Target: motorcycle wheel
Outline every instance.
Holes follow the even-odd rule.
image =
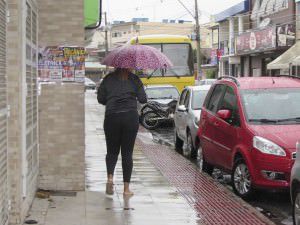
[[[141,119],[141,123],[146,129],[153,130],[157,128],[160,124],[160,121],[158,120],[153,119],[159,117],[157,114],[151,111],[149,111],[144,114],[142,114]]]

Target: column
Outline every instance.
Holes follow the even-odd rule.
[[[235,37],[233,36],[235,36],[234,31],[234,17],[230,17],[229,20],[229,54],[235,53],[234,52],[234,41],[233,41]]]
[[[238,20],[238,33],[240,34],[244,32],[244,26],[243,15],[239,15]]]

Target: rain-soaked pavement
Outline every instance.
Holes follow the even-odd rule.
[[[155,143],[160,141],[159,133],[153,134],[142,128],[140,128],[136,143],[134,154],[134,167],[132,181],[133,190],[136,194],[130,201],[130,213],[130,217],[137,217],[137,211],[142,212],[140,209],[146,207],[148,216],[139,216],[139,220],[153,218],[152,224],[156,223],[155,219],[159,213],[163,222],[159,221],[159,224],[225,224],[232,225],[249,224],[253,225],[258,224],[273,224],[249,205],[229,192],[215,181],[199,171],[193,164],[167,146],[167,142]],[[86,184],[88,190],[103,192],[103,188],[106,181],[106,171],[104,163],[106,151],[104,147],[99,150],[99,146],[105,147],[105,140],[102,126],[103,118],[104,108],[96,103],[93,94],[86,93],[87,109],[92,112],[87,121],[87,132],[95,131],[94,135],[89,135],[86,143],[94,143],[95,146],[89,146],[86,150]],[[122,187],[122,172],[120,163],[117,164],[116,171],[116,189],[120,191]],[[130,221],[126,215],[124,218],[131,225]],[[122,201],[120,203],[121,207],[125,208]],[[159,211],[154,210],[156,207]]]
[[[278,225],[293,225],[292,218],[292,206],[290,200],[289,192],[287,191],[275,192],[265,191],[257,191],[255,196],[253,200],[248,201],[249,205],[250,204],[269,218]],[[153,134],[154,141],[167,146],[169,146],[172,150],[174,146],[174,132],[172,124],[164,124],[164,125],[155,130],[150,132]],[[228,189],[232,192],[232,188],[230,182],[231,178],[230,175],[224,173],[218,170],[214,170],[213,178],[222,184]],[[199,162],[196,160],[191,160],[191,162],[199,167]]]

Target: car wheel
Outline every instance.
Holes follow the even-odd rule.
[[[144,114],[142,114],[141,119],[141,123],[146,129],[153,130],[157,128],[160,124],[159,120],[158,119],[159,116],[155,113],[151,111],[149,111]]]
[[[300,189],[297,189],[296,193],[294,197],[293,206],[293,220],[295,225],[300,225]]]
[[[199,166],[203,172],[207,173],[208,175],[212,175],[214,168],[214,166],[207,162],[204,157],[203,152],[203,150],[201,144],[199,144],[198,151],[197,151]]]
[[[192,138],[190,131],[187,131],[186,149],[187,156],[194,159],[197,158],[197,149],[195,149]]]
[[[234,166],[232,172],[232,186],[235,193],[239,196],[244,199],[248,199],[252,197],[253,192],[252,181],[251,177],[250,172],[247,165],[244,160],[245,159],[240,158],[235,161]]]
[[[182,154],[183,152],[183,146],[184,142],[179,138],[175,127],[174,130],[174,135],[175,149],[176,151]]]

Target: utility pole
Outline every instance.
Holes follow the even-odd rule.
[[[198,4],[197,0],[195,0],[195,12],[196,28],[196,36],[197,58],[197,79],[199,78],[201,67],[201,63],[202,59],[201,54],[201,46],[200,31],[199,18],[198,11],[199,13],[198,8]]]
[[[109,54],[108,53],[108,31],[107,18],[107,14],[105,11],[104,15],[105,19],[105,55]]]
[[[202,56],[201,58],[201,47],[200,32],[199,17],[198,4],[197,0],[195,0],[195,15],[188,9],[181,0],[177,0],[189,13],[195,20],[196,22],[196,38],[197,56],[197,79],[200,73],[201,67]]]

